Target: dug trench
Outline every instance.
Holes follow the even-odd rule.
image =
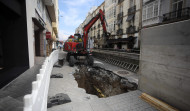
[[[96,95],[101,98],[103,97],[107,97],[116,95],[124,93],[135,90],[137,89],[137,85],[138,84],[129,82],[126,78],[121,77],[117,75],[111,71],[107,70],[97,66],[93,67],[89,67],[84,65],[79,65],[78,68],[74,74],[75,80],[77,81],[78,85],[78,87],[83,88],[86,90],[86,93]]]

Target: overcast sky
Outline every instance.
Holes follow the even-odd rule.
[[[73,35],[75,33],[75,29],[83,22],[88,12],[92,6],[97,6],[101,4],[104,0],[59,0],[59,39],[61,40],[65,40],[67,39],[69,35]]]

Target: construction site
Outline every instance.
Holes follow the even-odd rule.
[[[0,111],[190,111],[190,67],[190,0],[0,0],[0,8],[2,11],[0,18]]]

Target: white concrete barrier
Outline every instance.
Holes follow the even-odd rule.
[[[57,50],[55,51],[53,51],[50,56],[46,58],[43,64],[39,74],[37,74],[36,79],[37,77],[36,81],[32,82],[32,93],[24,96],[24,111],[47,111],[47,98],[49,86],[51,71],[52,73],[53,65],[58,61],[58,57],[59,51]]]

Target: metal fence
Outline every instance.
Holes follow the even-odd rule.
[[[103,48],[99,49],[93,48],[96,50],[102,50],[115,51],[120,52],[133,53],[140,54],[140,49],[133,49],[127,50],[121,49],[107,48]],[[115,39],[114,38],[114,40],[115,40]]]

